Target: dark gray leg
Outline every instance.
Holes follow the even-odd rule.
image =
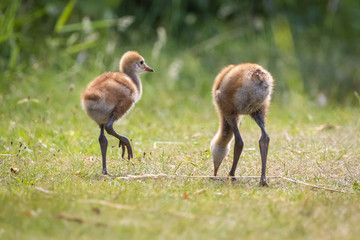
[[[107,132],[109,134],[115,137],[119,140],[119,148],[121,145],[122,149],[122,158],[124,158],[125,152],[125,146],[128,152],[128,159],[133,158],[132,148],[129,139],[124,136],[118,134],[113,128],[113,124],[115,120],[113,117],[112,117],[107,124],[106,123],[105,129]]]
[[[270,139],[268,135],[265,130],[265,124],[264,117],[265,119],[263,112],[259,111],[255,112],[256,113],[251,114],[251,116],[255,121],[261,129],[262,134],[260,139],[259,141],[259,145],[261,157],[262,165],[261,173],[260,186],[269,186],[266,182],[266,168],[268,149]]]
[[[102,157],[102,161],[103,167],[102,172],[104,175],[108,175],[107,169],[106,166],[106,155],[108,143],[107,139],[104,133],[104,127],[106,127],[102,124],[103,125],[100,125],[101,130],[99,138],[99,141],[101,149]]]
[[[244,144],[238,129],[238,122],[236,118],[230,120],[229,124],[231,127],[233,131],[235,140],[234,145],[234,149],[233,162],[232,167],[228,175],[232,177],[235,176],[235,173],[239,159],[243,149]]]

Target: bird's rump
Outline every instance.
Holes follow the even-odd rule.
[[[136,97],[136,88],[127,75],[119,72],[113,72],[109,73],[104,73],[93,80],[82,94],[82,104],[83,108],[89,116],[92,119],[99,124],[105,123],[109,120],[111,116],[115,114],[117,119],[126,113],[131,107],[135,101]]]

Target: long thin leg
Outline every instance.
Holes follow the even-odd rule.
[[[104,133],[104,128],[106,127],[102,124],[100,127],[101,131],[100,132],[99,141],[101,149],[102,157],[102,161],[103,167],[102,172],[104,175],[108,175],[107,169],[106,166],[106,155],[108,143],[107,139]]]
[[[255,121],[261,129],[262,134],[260,139],[259,141],[259,145],[261,157],[262,165],[261,174],[260,185],[263,186],[269,186],[266,182],[266,168],[268,149],[270,139],[265,129],[265,126],[264,115],[262,111],[258,111],[250,115]]]
[[[216,155],[220,154],[220,156],[216,156],[214,159],[214,176],[217,176],[217,173],[221,164],[225,157],[228,153],[228,148],[227,143],[228,143],[232,140],[233,136],[233,131],[226,118],[222,117],[220,120],[219,132],[220,130],[221,134],[217,137],[224,145],[226,142],[226,149],[224,149],[224,146],[220,147],[221,148],[221,152],[215,151],[214,154]],[[214,143],[214,145],[218,145],[216,144]]]
[[[115,137],[119,140],[119,147],[122,147],[123,152],[122,153],[122,158],[124,158],[125,152],[125,146],[128,152],[128,159],[133,158],[132,148],[129,139],[124,136],[118,134],[113,128],[113,124],[116,118],[112,117],[107,124],[106,123],[105,129],[107,132],[109,134]]]
[[[232,167],[229,173],[229,174],[231,177],[235,176],[235,173],[239,159],[243,149],[244,144],[239,131],[238,128],[238,121],[236,118],[229,120],[229,125],[230,125],[233,131],[235,139],[234,145],[234,149],[233,162]]]

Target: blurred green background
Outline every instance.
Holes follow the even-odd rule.
[[[1,92],[8,93],[18,90],[19,82],[30,89],[22,93],[31,96],[31,86],[43,85],[45,91],[50,85],[43,80],[66,86],[83,88],[93,77],[105,71],[117,70],[120,57],[126,50],[137,50],[144,56],[150,66],[154,67],[157,73],[146,77],[152,81],[146,86],[150,91],[164,91],[171,96],[181,91],[182,95],[190,97],[209,98],[213,79],[224,65],[243,62],[256,62],[267,68],[273,75],[276,81],[275,101],[281,104],[299,103],[305,99],[321,106],[332,104],[359,105],[360,75],[359,61],[360,51],[360,1],[320,0],[293,1],[289,0],[238,1],[222,0],[209,1],[203,0],[159,0],[155,1],[137,0],[72,0],[68,1],[60,0],[2,0],[0,4],[0,62]],[[43,76],[31,79],[34,74]]]

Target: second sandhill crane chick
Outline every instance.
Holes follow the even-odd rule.
[[[144,58],[138,53],[134,51],[127,51],[122,57],[119,64],[120,72],[111,72],[105,73],[97,77],[86,87],[81,96],[82,106],[90,118],[94,120],[100,127],[100,133],[99,140],[102,156],[102,173],[106,175],[108,174],[106,164],[106,154],[108,143],[107,139],[104,133],[104,129],[111,135],[115,137],[119,140],[119,147],[122,146],[122,157],[124,157],[125,151],[125,147],[128,153],[128,159],[133,158],[132,148],[129,140],[124,136],[118,134],[113,128],[113,123],[117,120],[125,115],[141,97],[142,93],[142,84],[138,74],[146,71],[153,72],[154,70],[146,64]]]
[[[218,131],[211,142],[210,149],[213,155],[214,167],[214,175],[216,176],[219,168],[224,158],[229,153],[231,140],[232,142],[233,135],[235,139],[234,148],[233,163],[229,175],[234,176],[238,161],[243,149],[244,144],[240,134],[238,128],[242,115],[249,115],[253,118],[260,128],[262,134],[259,143],[262,165],[260,183],[261,186],[267,186],[265,173],[268,149],[270,139],[265,129],[265,119],[270,103],[273,86],[273,79],[270,73],[258,64],[244,63],[245,64],[231,65],[224,68],[217,76],[212,89],[213,101],[218,113],[220,123]]]

